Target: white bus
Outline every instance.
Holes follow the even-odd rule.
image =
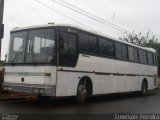
[[[63,25],[49,24],[42,26],[35,26],[23,28],[17,28],[12,30],[10,39],[9,50],[6,62],[5,71],[5,77],[3,85],[4,90],[20,92],[32,94],[39,96],[65,97],[70,96],[76,96],[79,101],[83,101],[90,96],[114,93],[118,93],[138,91],[145,95],[148,90],[154,90],[157,86],[157,64],[156,53],[154,49],[150,48],[145,48],[121,41],[119,41],[105,35],[94,32],[70,25]]]

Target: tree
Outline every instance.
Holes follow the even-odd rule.
[[[126,36],[121,37],[119,38],[120,40],[128,42],[142,47],[147,47],[155,49],[157,53],[158,65],[158,73],[160,73],[160,44],[158,40],[159,39],[155,37],[157,36],[151,35],[150,36],[150,32],[147,32],[146,35],[144,35],[140,32],[141,33],[137,34],[133,31],[131,34],[126,33]]]

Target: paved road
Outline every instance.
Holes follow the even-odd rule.
[[[103,96],[95,97],[89,99],[87,103],[81,104],[79,104],[73,101],[73,99],[68,99],[68,98],[60,100],[52,100],[43,102],[39,101],[28,101],[24,100],[20,101],[14,101],[0,102],[0,113],[20,114],[113,114],[118,113],[139,114],[143,114],[160,113],[160,90],[155,90],[157,91],[153,94],[142,97],[137,94],[133,93],[134,94],[120,94]]]

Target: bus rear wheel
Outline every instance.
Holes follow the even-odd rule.
[[[141,88],[141,95],[143,95],[143,96],[147,94],[148,88],[147,81],[145,79],[142,83]]]

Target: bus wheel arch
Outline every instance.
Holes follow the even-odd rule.
[[[146,94],[148,90],[148,82],[146,78],[145,77],[142,81],[141,88],[141,95],[146,95]]]
[[[77,89],[77,94],[76,98],[77,96],[77,101],[80,102],[84,102],[85,101],[87,97],[92,96],[93,92],[93,87],[92,80],[89,78],[91,77],[85,76],[81,78],[78,84]]]

